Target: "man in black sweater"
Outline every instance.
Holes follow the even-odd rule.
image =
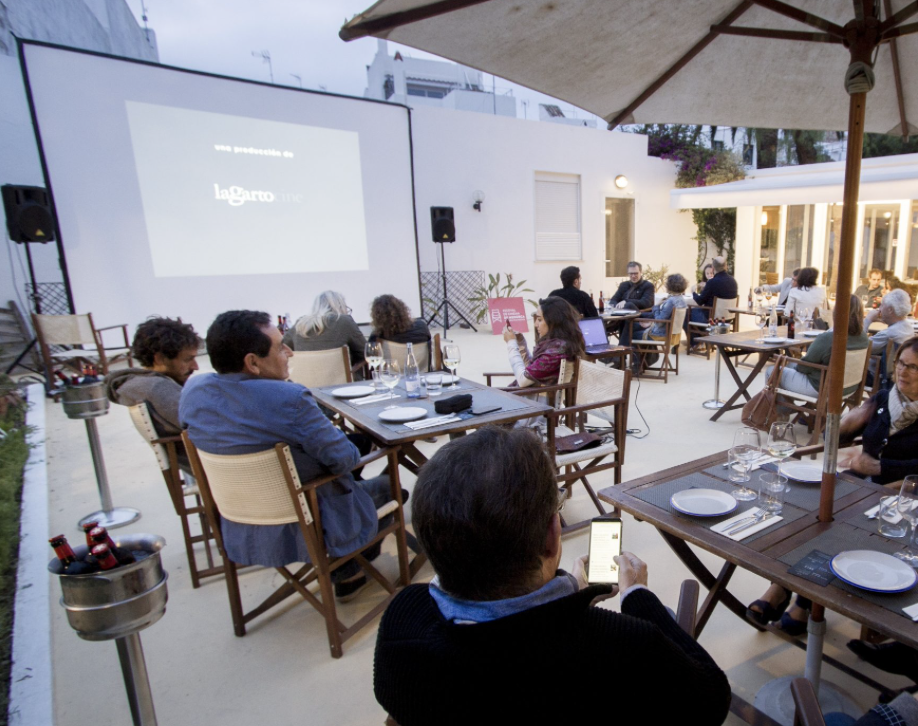
[[[548,295],[562,298],[570,304],[585,318],[598,317],[598,312],[593,301],[589,295],[581,290],[582,280],[580,270],[577,266],[568,266],[562,270],[560,276],[562,284],[562,288],[553,291]]]
[[[620,586],[586,586],[581,559],[573,575],[558,569],[561,551],[558,490],[554,469],[538,438],[527,430],[486,427],[475,434],[446,444],[422,469],[412,497],[416,533],[438,576],[428,585],[411,585],[400,592],[384,614],[379,630],[374,667],[374,687],[377,700],[400,726],[484,723],[593,723],[598,718],[614,717],[617,723],[678,723],[688,714],[693,725],[722,724],[732,699],[726,676],[701,646],[685,633],[647,586],[646,565],[627,551],[616,559],[620,572]],[[596,601],[613,596],[620,587],[622,614],[593,606]],[[577,687],[566,698],[558,674]]]
[[[627,269],[629,280],[622,282],[610,301],[615,309],[625,309],[640,310],[652,308],[654,303],[654,287],[652,283],[642,278],[642,265],[635,260],[628,263]]]
[[[713,257],[712,262],[715,274],[706,284],[701,293],[693,293],[694,302],[699,306],[714,306],[716,298],[723,298],[731,300],[736,300],[738,287],[736,280],[726,270],[726,260],[722,257]],[[689,320],[693,322],[708,322],[708,312],[704,310],[699,310],[692,308]]]

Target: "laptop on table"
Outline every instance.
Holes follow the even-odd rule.
[[[595,355],[611,351],[619,347],[610,345],[606,333],[604,321],[600,318],[586,318],[579,321],[579,325],[584,338],[585,345],[585,349],[588,354]]]

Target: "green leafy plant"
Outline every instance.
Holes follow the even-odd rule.
[[[515,283],[511,273],[504,273],[504,282],[501,281],[501,273],[492,274],[488,273],[489,280],[487,286],[480,286],[474,290],[474,295],[468,298],[472,305],[472,312],[475,316],[476,322],[481,323],[487,318],[488,312],[487,299],[520,297],[523,292],[535,292],[529,288],[524,288],[526,281]],[[527,301],[534,307],[538,307],[538,302],[528,298]]]
[[[643,271],[643,278],[651,282],[654,286],[655,291],[659,291],[664,284],[669,269],[668,265],[662,265],[659,270],[654,270],[651,266],[646,266]]]

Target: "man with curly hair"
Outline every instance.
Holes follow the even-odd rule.
[[[164,436],[180,434],[182,430],[179,420],[179,401],[184,384],[199,367],[196,358],[201,341],[191,325],[170,318],[152,317],[137,327],[132,346],[132,354],[140,363],[142,368],[130,368],[111,372],[106,379],[107,396],[112,402],[128,406],[146,402],[158,434]]]

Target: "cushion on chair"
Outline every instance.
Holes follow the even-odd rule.
[[[778,388],[780,389],[776,389],[776,393],[780,394],[787,398],[794,400],[802,400],[814,404],[818,403],[818,397],[808,396],[804,394]]]
[[[603,442],[600,446],[569,453],[565,454],[555,454],[555,464],[560,467],[609,455],[618,452],[616,444],[611,439]],[[576,434],[577,432],[565,426],[556,426],[555,431],[556,437],[562,437]]]

